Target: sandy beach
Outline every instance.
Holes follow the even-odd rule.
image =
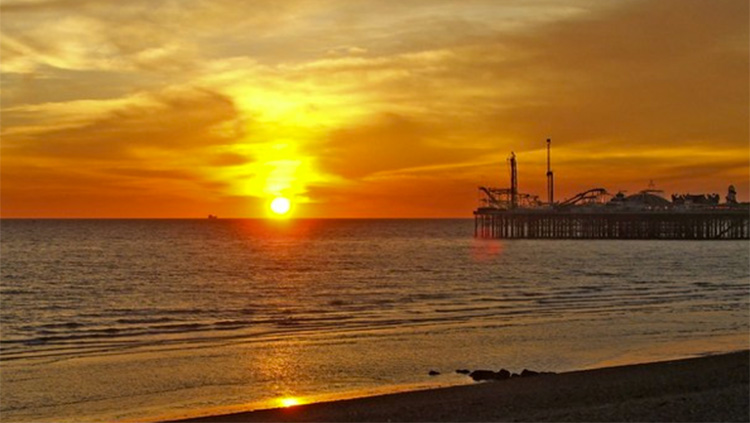
[[[304,405],[293,407],[189,419],[182,422],[338,421],[378,422],[383,421],[750,421],[749,365],[750,351],[663,362],[623,366],[521,378],[463,386]]]

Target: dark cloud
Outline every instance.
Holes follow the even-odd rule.
[[[243,128],[233,101],[229,98],[213,91],[192,90],[155,94],[149,98],[155,101],[118,108],[98,119],[70,128],[49,131],[26,139],[17,140],[12,136],[6,137],[3,147],[4,153],[14,156],[48,157],[60,160],[89,159],[118,161],[139,156],[142,149],[191,152],[207,147],[231,144],[243,135]],[[219,134],[216,129],[219,124],[230,125],[230,134]],[[22,119],[9,111],[9,119]],[[48,121],[45,125],[55,125]]]
[[[713,146],[741,145],[748,140],[748,3],[735,1],[665,0],[667,1],[622,3],[621,7],[599,14],[548,25],[540,31],[519,36],[503,37],[497,41],[519,56],[509,64],[501,62],[495,72],[491,61],[485,70],[500,80],[510,75],[530,87],[532,95],[494,114],[493,127],[517,138],[541,138],[548,133],[565,143],[614,140],[622,144],[606,147],[626,149],[638,145],[679,145],[710,142]]]

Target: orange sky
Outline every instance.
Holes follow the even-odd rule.
[[[750,197],[748,2],[744,0],[624,0],[613,2],[594,0],[356,0],[190,0],[180,1],[2,0],[0,29],[2,217],[204,217],[210,213],[225,217],[264,217],[271,198],[282,194],[293,200],[295,217],[469,217],[477,204],[477,185],[508,186],[507,157],[512,149],[518,156],[520,190],[545,197],[545,138],[551,137],[558,200],[593,187],[633,192],[647,188],[650,180],[666,194],[716,192],[724,196],[729,183],[735,185],[743,202]]]

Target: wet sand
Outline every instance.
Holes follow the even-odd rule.
[[[304,405],[282,409],[275,409],[190,419],[182,422],[257,422],[280,421],[354,422],[417,421],[650,421],[750,421],[750,351],[672,361],[614,367],[549,375],[543,375],[470,385]]]

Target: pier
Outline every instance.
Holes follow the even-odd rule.
[[[510,188],[478,187],[481,195],[480,206],[474,212],[475,223],[474,232],[475,237],[497,239],[653,239],[676,240],[750,240],[750,203],[737,203],[735,187],[730,184],[724,203],[720,203],[720,196],[716,194],[673,194],[670,200],[661,196],[662,191],[650,188],[628,196],[622,191],[613,196],[603,188],[593,188],[560,202],[554,202],[554,175],[551,169],[550,150],[551,141],[547,139],[547,201],[543,202],[536,196],[519,192],[516,154],[512,153],[508,159],[510,170]]]
[[[482,238],[507,239],[658,239],[681,240],[727,240],[750,239],[750,214],[747,210],[659,211],[624,212],[614,211],[567,211],[522,209],[510,210],[480,209],[475,212],[475,236]]]

